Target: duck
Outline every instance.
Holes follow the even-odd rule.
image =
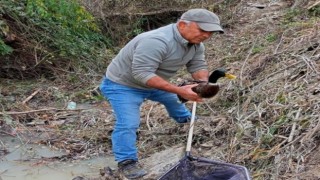
[[[215,96],[218,92],[220,88],[218,84],[217,83],[218,80],[223,77],[230,79],[236,79],[236,76],[227,72],[225,69],[221,68],[214,70],[210,75],[208,79],[208,81],[204,81],[194,80],[185,82],[180,85],[180,86],[194,84],[199,84],[196,86],[191,88],[196,93],[202,98],[211,98]],[[179,100],[182,104],[183,103],[189,101],[185,99],[178,95]]]

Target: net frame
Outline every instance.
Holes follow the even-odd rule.
[[[191,148],[193,132],[196,109],[197,102],[193,102],[192,113],[187,143],[185,156],[158,179],[159,180],[251,180],[249,173],[246,167],[239,165],[217,161],[201,157],[193,157],[190,152]]]

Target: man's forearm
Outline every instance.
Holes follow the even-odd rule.
[[[153,77],[147,81],[147,85],[150,87],[163,90],[169,92],[177,94],[181,93],[182,89],[175,85],[170,83],[162,78],[158,76],[154,76],[156,77]]]
[[[208,81],[208,78],[209,74],[208,70],[200,70],[192,74],[193,79],[196,80]]]

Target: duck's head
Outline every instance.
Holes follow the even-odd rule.
[[[209,77],[208,81],[210,82],[208,83],[217,83],[218,79],[224,77],[228,78],[229,79],[235,79],[236,77],[236,76],[229,73],[227,73],[225,69],[218,69],[214,71],[213,71]]]

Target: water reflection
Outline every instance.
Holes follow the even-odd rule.
[[[95,177],[99,177],[99,169],[102,169],[107,166],[114,168],[116,167],[116,163],[111,156],[107,157],[97,157],[87,160],[77,160],[70,162],[61,162],[57,160],[50,159],[50,158],[59,157],[67,154],[63,151],[55,150],[46,146],[37,145],[25,143],[20,142],[17,138],[13,137],[2,136],[0,140],[1,140],[0,149],[2,150],[0,162],[0,179],[5,180],[58,180],[69,180],[77,176]]]

